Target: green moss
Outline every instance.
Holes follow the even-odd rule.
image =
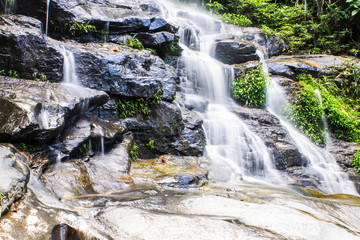
[[[232,90],[234,98],[239,100],[247,106],[252,107],[264,107],[266,102],[266,87],[268,83],[268,75],[262,71],[260,66],[255,69],[247,70],[244,75],[237,78],[235,80],[233,83]]]
[[[129,153],[130,158],[132,161],[136,161],[139,157],[139,152],[138,154],[139,147],[134,143],[133,147],[132,148]]]
[[[360,150],[359,150],[353,155],[353,159],[352,164],[355,169],[357,170],[355,171],[359,173],[360,171]]]

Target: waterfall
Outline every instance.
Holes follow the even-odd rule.
[[[49,13],[50,1],[52,0],[47,0],[47,7],[46,22],[46,30],[45,31],[47,37],[48,35],[48,27],[49,17]]]
[[[5,0],[4,11],[5,14],[8,14],[15,13],[16,1],[17,0]]]
[[[63,61],[63,82],[75,85],[81,85],[79,82],[76,72],[75,58],[72,52],[67,50],[64,48],[62,49]]]
[[[184,49],[177,65],[184,67],[186,73],[181,76],[182,86],[185,97],[185,106],[195,106],[194,110],[202,117],[207,143],[205,153],[211,161],[210,179],[224,181],[241,181],[274,183],[278,184],[282,182],[279,172],[273,168],[273,158],[262,140],[247,128],[238,116],[230,111],[234,103],[230,97],[230,89],[234,76],[232,67],[221,63],[211,57],[215,40],[223,34],[221,22],[206,14],[189,9],[184,9],[164,2],[162,10],[164,17],[180,26],[180,46]]]
[[[288,122],[281,117],[280,109],[282,105],[288,104],[285,96],[285,93],[281,86],[273,78],[267,92],[267,109],[280,120],[281,124],[286,129],[290,136],[292,138],[301,154],[307,159],[309,166],[305,169],[305,173],[310,176],[311,176],[319,181],[320,186],[318,186],[323,192],[331,194],[340,193],[358,195],[354,185],[336,163],[336,159],[327,151],[317,146],[306,136],[300,132]],[[260,61],[265,64],[263,57]],[[266,64],[264,68],[266,72],[267,70]],[[261,58],[263,56],[259,53],[258,53]]]

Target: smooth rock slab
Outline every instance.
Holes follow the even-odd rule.
[[[86,111],[91,107],[95,106],[99,106],[107,102],[110,96],[103,92],[72,85],[45,82],[29,81],[5,77],[0,77],[0,141],[7,141],[5,142],[30,140],[39,141],[49,141],[58,135],[64,127],[67,120]]]
[[[28,166],[26,165],[26,161],[25,157],[20,154],[11,146],[0,145],[0,208],[0,216],[9,210],[9,207],[18,199],[22,197],[26,190],[26,186],[29,179],[30,173]]]
[[[223,40],[225,41],[220,41],[216,43],[215,48],[215,58],[220,61],[226,64],[237,64],[244,63],[244,62],[257,60],[260,58],[259,57],[256,53],[256,47],[250,42],[243,41],[227,40]]]

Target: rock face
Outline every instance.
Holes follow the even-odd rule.
[[[30,175],[30,171],[26,164],[26,158],[20,154],[11,146],[0,145],[0,217],[9,210],[10,206],[17,200],[22,197],[26,190],[26,186]]]
[[[28,140],[39,141],[49,141],[58,135],[69,120],[80,113],[85,111],[92,107],[104,104],[109,98],[106,93],[90,89],[69,85],[55,83],[31,81],[27,81],[5,77],[0,77],[0,99],[1,105],[0,112],[0,140],[9,142],[14,141],[24,141]]]
[[[42,33],[40,21],[29,17],[17,15],[0,15],[0,70],[3,69],[7,71],[12,70],[17,72],[21,78],[29,79],[33,79],[34,72],[38,75],[45,74],[48,80],[57,81],[57,82],[61,80],[62,70],[62,54],[52,46],[47,45]]]
[[[258,55],[256,53],[256,47],[250,42],[230,40],[223,40],[225,41],[220,41],[216,43],[215,48],[215,55],[214,57],[218,60],[226,64],[238,64],[259,59]]]

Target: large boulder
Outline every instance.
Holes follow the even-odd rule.
[[[16,71],[21,78],[28,79],[34,79],[34,73],[38,75],[42,74],[46,76],[48,80],[57,81],[61,81],[62,69],[62,55],[55,47],[49,46],[43,36],[41,28],[42,25],[40,21],[32,18],[18,15],[0,15],[0,70],[4,69],[7,72],[11,70]]]
[[[237,64],[244,63],[244,62],[257,60],[260,58],[259,57],[256,52],[256,48],[255,45],[250,42],[233,40],[222,40],[224,41],[219,41],[215,43],[215,55],[214,57],[218,60],[226,64]]]
[[[11,146],[0,145],[0,217],[9,210],[10,207],[15,201],[23,196],[26,190],[26,186],[29,179],[30,174],[30,170],[26,164],[26,158],[20,154]]]
[[[44,142],[51,140],[59,134],[65,125],[72,117],[77,116],[92,107],[101,105],[108,101],[109,97],[105,92],[98,91],[77,86],[64,84],[34,81],[28,81],[6,77],[0,77],[0,141],[4,141],[8,142],[15,141],[23,141],[30,140]]]

